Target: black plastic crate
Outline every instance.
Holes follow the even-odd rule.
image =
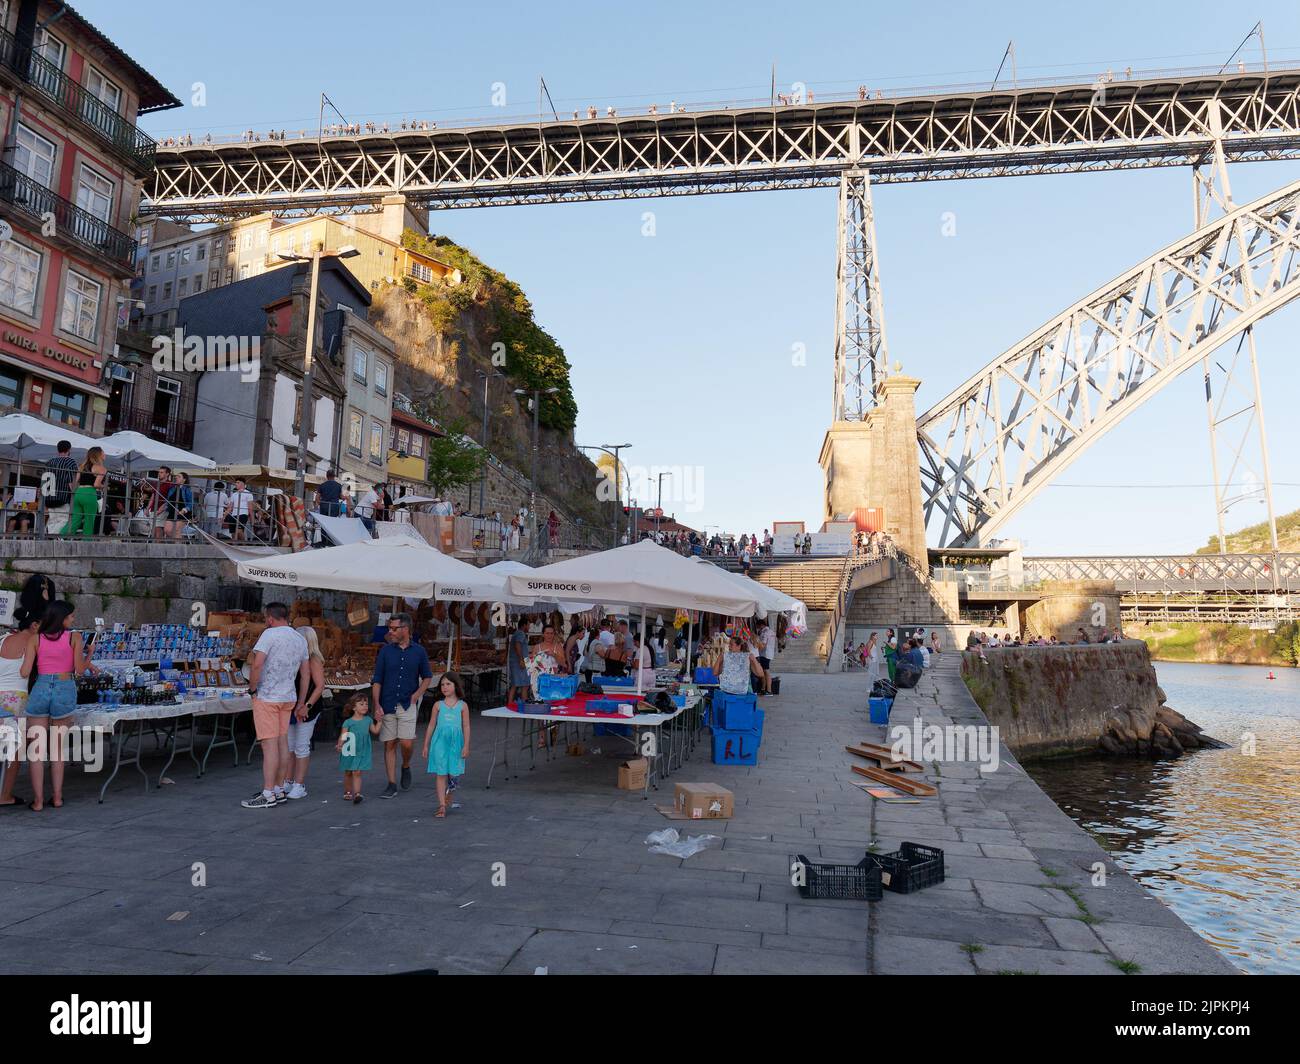
[[[884,888],[896,893],[907,894],[944,881],[945,875],[943,850],[904,841],[899,851],[889,854],[876,856],[882,871],[887,878],[883,882]]]
[[[804,868],[804,884],[796,887],[803,898],[879,901],[882,897],[882,883],[881,868],[874,855],[866,854],[863,860],[856,865],[814,862],[801,855],[792,858],[792,863],[797,861]]]

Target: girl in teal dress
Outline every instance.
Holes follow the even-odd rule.
[[[470,747],[470,717],[460,677],[454,673],[444,673],[439,682],[441,698],[435,705],[424,739],[423,754],[428,760],[428,772],[435,775],[438,804],[434,817],[445,818],[447,809],[448,779],[463,774]]]
[[[372,718],[370,712],[370,696],[366,693],[357,693],[347,704],[345,712],[349,714],[342,725],[336,747],[340,754],[340,767],[343,771],[345,785],[344,800],[359,803],[363,800],[362,791],[362,773],[371,768],[372,750],[371,736],[379,734],[380,723]]]

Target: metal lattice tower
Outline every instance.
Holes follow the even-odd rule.
[[[836,278],[835,374],[833,420],[861,421],[875,404],[876,388],[889,369],[869,173],[863,170],[845,172],[840,181],[837,221],[838,248]]]
[[[1202,364],[1219,552],[1226,552],[1225,516],[1236,503],[1257,500],[1265,503],[1272,551],[1279,550],[1265,422],[1253,325],[1246,328],[1230,356],[1218,360],[1205,355]],[[1217,103],[1208,110],[1210,128],[1217,135],[1202,164],[1193,166],[1194,225],[1199,229],[1217,215],[1221,217],[1235,209],[1222,138],[1222,121]]]

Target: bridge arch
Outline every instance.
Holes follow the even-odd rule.
[[[917,419],[926,539],[938,546],[976,545],[993,534],[1104,434],[1197,362],[1300,294],[1300,181],[1230,212],[1153,255],[1074,304],[1002,354]]]

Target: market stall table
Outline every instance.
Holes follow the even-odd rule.
[[[141,763],[144,728],[162,723],[167,730],[166,740],[171,746],[169,757],[159,774],[159,785],[179,752],[188,753],[198,769],[196,776],[204,775],[211,752],[225,746],[235,749],[235,764],[239,762],[234,734],[235,718],[241,713],[251,709],[251,697],[241,692],[225,697],[213,696],[160,705],[130,705],[111,708],[96,704],[77,711],[70,722],[74,727],[101,731],[109,735],[113,751],[113,770],[100,789],[98,802],[103,803],[106,790],[116,776],[123,762],[123,750],[133,730],[136,742],[133,756],[127,759],[127,764],[134,764],[144,778],[146,792],[149,786],[149,777]],[[201,761],[195,754],[195,742],[198,737],[201,718],[211,718],[213,722],[212,740],[207,747]],[[180,722],[188,717],[191,721],[189,745],[182,747],[177,742]],[[119,734],[118,723],[125,725]]]
[[[522,724],[522,739],[528,746],[531,756],[530,770],[535,767],[535,747],[530,739],[541,730],[541,725],[560,723],[575,725],[589,724],[624,725],[633,728],[632,735],[626,739],[638,753],[642,750],[641,737],[646,730],[654,733],[653,756],[647,758],[649,764],[642,796],[647,798],[650,785],[658,786],[657,780],[671,772],[671,753],[665,750],[662,730],[686,712],[686,706],[677,706],[673,712],[638,713],[632,716],[587,712],[582,706],[590,698],[579,695],[571,699],[550,703],[546,713],[523,713],[505,706],[481,711],[482,717],[506,721],[503,736],[493,741],[493,756],[487,783],[489,789],[500,750],[505,768],[509,768],[510,721],[518,719]],[[661,761],[665,766],[665,772],[658,771]]]

